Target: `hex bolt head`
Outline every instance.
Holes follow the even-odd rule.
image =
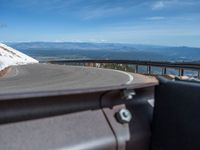
[[[131,100],[132,99],[135,94],[136,96],[136,92],[133,90],[124,90],[122,94],[122,98],[127,100]]]
[[[119,122],[123,124],[125,123],[129,123],[131,121],[132,117],[132,116],[129,110],[125,108],[123,108],[118,112],[116,113],[116,117]]]

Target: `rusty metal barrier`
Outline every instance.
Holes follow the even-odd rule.
[[[152,67],[158,67],[162,69],[161,73],[162,75],[166,75],[167,73],[167,69],[171,68],[173,69],[177,69],[178,71],[178,76],[184,76],[185,74],[185,70],[195,71],[196,73],[195,77],[200,79],[200,62],[178,62],[152,61],[134,60],[102,60],[90,59],[88,60],[60,60],[46,61],[46,62],[54,64],[74,64],[78,65],[93,64],[93,66],[96,66],[98,64],[108,63],[119,64],[124,64],[133,65],[135,66],[134,71],[134,73],[140,73],[138,68],[140,67],[138,66],[146,66],[147,69],[145,74],[150,75],[154,75],[152,71]]]

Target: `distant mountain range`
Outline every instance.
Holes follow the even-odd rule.
[[[118,50],[122,51],[131,50],[138,50],[133,46],[135,45],[128,44],[124,44],[106,43],[90,43],[72,42],[29,42],[25,43],[6,43],[18,49],[47,49],[47,50],[51,49],[55,49],[78,50],[113,50]]]
[[[182,47],[159,46],[155,45],[133,44],[129,44],[107,43],[90,43],[68,42],[31,42],[17,43],[11,42],[13,43],[6,43],[6,44],[31,56],[37,58],[42,59],[46,58],[51,59],[74,59],[78,58],[78,59],[82,58],[103,59],[126,59],[149,60],[153,60],[174,61],[200,61],[200,48],[182,46]]]

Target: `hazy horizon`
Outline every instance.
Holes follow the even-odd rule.
[[[134,46],[135,45],[153,46],[164,47],[187,47],[196,48],[200,48],[200,46],[195,46],[179,45],[169,45],[153,44],[149,44],[139,43],[135,43],[119,42],[98,42],[82,41],[0,41],[0,43],[20,43],[18,44],[23,43],[55,43],[59,44],[60,42],[60,44],[65,43],[81,43],[85,44],[83,43],[98,44],[115,44],[130,45]]]

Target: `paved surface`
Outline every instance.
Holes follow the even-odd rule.
[[[10,93],[27,92],[47,91],[52,90],[69,90],[87,88],[92,88],[112,86],[117,86],[129,84],[133,83],[133,75],[124,72],[112,70],[104,69],[91,68],[85,67],[67,66],[47,64],[32,64],[30,65],[14,66],[5,76],[0,78],[0,94]]]

